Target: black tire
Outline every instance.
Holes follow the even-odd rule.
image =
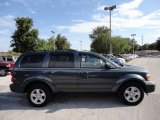
[[[129,82],[121,86],[120,90],[119,91],[119,97],[122,102],[128,105],[138,105],[143,100],[144,96],[144,92],[143,88],[140,84],[133,82]]]
[[[28,101],[32,106],[37,107],[42,107],[46,105],[50,102],[51,96],[51,92],[49,88],[45,85],[41,84],[36,84],[38,85],[34,85],[30,88],[29,89],[27,92],[27,97]],[[40,95],[39,97],[37,91],[39,91],[39,95]],[[36,95],[38,96],[35,96]]]
[[[7,72],[5,68],[1,68],[0,71],[0,76],[6,76],[7,74]]]

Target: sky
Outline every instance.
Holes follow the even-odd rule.
[[[39,29],[39,38],[47,39],[53,36],[52,30],[55,32],[55,36],[58,34],[65,35],[71,44],[71,48],[79,50],[81,49],[80,41],[82,41],[82,50],[90,50],[91,38],[90,40],[89,35],[95,27],[103,25],[109,27],[109,11],[104,11],[104,6],[110,6],[115,5],[118,7],[112,11],[112,36],[120,36],[125,37],[132,38],[131,34],[136,34],[135,39],[138,43],[138,44],[142,45],[142,34],[144,43],[151,43],[155,42],[160,35],[160,0],[0,0],[0,51],[7,51],[12,49],[10,46],[11,36],[16,29],[15,24],[15,18],[20,17],[29,17],[33,19],[34,28]]]

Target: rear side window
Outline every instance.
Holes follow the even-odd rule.
[[[48,66],[48,67],[53,68],[53,67],[56,68],[73,68],[74,66],[74,54],[72,53],[56,53],[54,54],[50,54],[50,60]]]
[[[38,68],[42,67],[43,61],[45,54],[31,54],[33,55],[28,55],[24,57],[20,65],[20,67],[25,68]]]
[[[7,57],[7,61],[13,61],[11,62],[15,61],[10,57]]]

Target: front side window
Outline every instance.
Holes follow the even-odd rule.
[[[27,68],[38,68],[42,67],[43,61],[45,54],[36,54],[32,55],[28,55],[24,57],[20,65],[20,67]]]
[[[81,57],[81,67],[84,68],[104,68],[105,64],[105,62],[101,59],[93,55],[82,54]]]
[[[50,55],[50,59],[48,67],[53,68],[73,68],[74,66],[74,54],[70,53],[55,53]]]

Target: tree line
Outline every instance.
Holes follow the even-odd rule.
[[[10,37],[12,38],[10,47],[12,47],[14,52],[23,53],[32,51],[43,50],[54,50],[56,49],[61,50],[70,49],[71,44],[70,43],[65,36],[63,36],[60,34],[54,37],[51,37],[48,39],[47,40],[39,38],[38,35],[39,32],[38,29],[33,29],[33,20],[31,18],[25,17],[19,17],[15,19],[16,23],[16,29],[12,36]]]
[[[10,37],[12,38],[10,47],[11,46],[12,47],[14,52],[24,53],[29,51],[46,50],[55,50],[55,49],[59,50],[63,50],[70,49],[71,45],[67,38],[64,36],[60,34],[57,35],[46,40],[38,37],[38,33],[39,33],[38,29],[33,29],[33,21],[31,18],[25,17],[19,17],[15,19],[16,23],[16,29],[12,36]],[[132,53],[133,49],[133,43],[134,45],[134,49],[135,51],[142,50],[159,50],[160,52],[160,36],[157,40],[157,41],[151,44],[145,44],[142,46],[138,45],[136,41],[132,39],[119,36],[113,36],[111,37],[112,41],[112,51],[114,54],[127,53]],[[104,26],[98,26],[92,30],[92,32],[89,36],[91,40],[91,46],[90,44],[91,51],[99,53],[109,53],[110,36],[110,29]]]

